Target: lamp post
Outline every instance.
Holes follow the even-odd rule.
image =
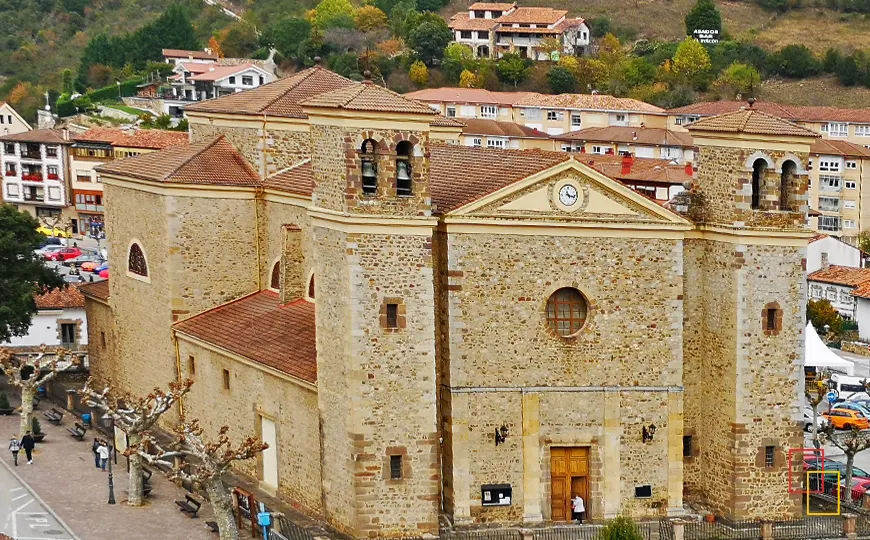
[[[114,505],[116,502],[114,493],[113,470],[112,464],[114,451],[114,445],[109,445],[109,456],[108,463],[109,467],[108,474],[108,480],[109,496],[107,504]],[[112,439],[114,440],[114,423],[113,419],[107,416],[103,417],[105,427],[109,430],[112,435]]]
[[[116,84],[118,89],[118,93],[119,99],[120,101],[122,97],[121,94],[121,84],[119,80],[116,80]]]

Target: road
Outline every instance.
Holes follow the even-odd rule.
[[[11,474],[4,464],[0,464],[0,532],[4,533],[17,540],[72,540],[75,536],[50,513],[13,474]],[[27,466],[22,453],[22,458],[19,466]]]

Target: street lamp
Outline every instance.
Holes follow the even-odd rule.
[[[114,493],[113,470],[112,464],[114,451],[114,445],[109,445],[109,456],[108,463],[109,467],[108,474],[108,480],[109,496],[107,504],[114,505],[116,502]],[[114,423],[113,418],[104,415],[103,419],[104,425],[110,432],[110,434],[114,435]]]
[[[116,84],[118,89],[118,92],[119,100],[121,100],[121,85],[120,81],[116,80]]]

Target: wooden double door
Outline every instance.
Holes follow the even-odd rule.
[[[590,509],[589,484],[589,447],[551,447],[551,521],[570,521],[572,517],[572,499],[578,494],[583,498],[587,517]]]

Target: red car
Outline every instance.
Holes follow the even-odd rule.
[[[45,255],[45,260],[50,261],[63,261],[77,257],[81,255],[82,251],[78,248],[74,247],[70,248],[69,247],[58,250],[53,251]]]

